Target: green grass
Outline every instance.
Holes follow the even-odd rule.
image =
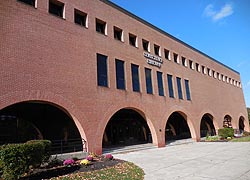
[[[247,137],[234,138],[231,140],[229,141],[232,142],[250,142],[250,136],[245,136]]]
[[[99,180],[143,180],[144,178],[144,173],[142,169],[132,163],[128,162],[123,162],[125,163],[120,163],[113,167],[108,168],[94,171],[86,172],[80,172],[67,175],[55,178],[50,179],[53,180]]]

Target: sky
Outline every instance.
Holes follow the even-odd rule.
[[[170,0],[109,0],[112,2],[134,14],[154,25],[175,37],[208,55],[239,72],[241,76],[241,81],[245,98],[246,106],[250,108],[250,0]]]

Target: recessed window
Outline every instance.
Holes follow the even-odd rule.
[[[217,72],[217,77],[220,81],[221,80],[221,76],[219,72]]]
[[[81,26],[86,27],[87,27],[87,14],[77,9],[74,9],[74,19],[75,23]]]
[[[49,13],[59,17],[64,18],[64,3],[54,0],[49,0]]]
[[[149,48],[149,41],[142,39],[142,42],[143,50],[149,52],[150,51]]]
[[[186,58],[184,57],[182,57],[182,65],[186,67],[187,67],[187,65]]]
[[[154,45],[154,51],[155,55],[160,56],[160,46],[159,46],[155,44]]]
[[[170,57],[170,51],[166,49],[164,49],[164,54],[166,59],[168,60],[172,59]]]
[[[216,78],[216,74],[215,70],[212,70],[212,75],[215,79]]]
[[[182,88],[181,82],[181,78],[177,77],[176,78],[177,85],[178,95],[179,99],[183,99]]]
[[[32,6],[35,7],[36,5],[36,0],[17,0],[19,1]]]
[[[158,92],[159,96],[164,96],[164,90],[162,76],[162,72],[158,72],[157,70],[157,76],[158,88]]]
[[[106,22],[105,22],[101,20],[96,18],[96,32],[106,35],[107,34],[106,31]]]
[[[114,39],[121,41],[123,41],[123,33],[122,29],[118,28],[119,27],[114,27]]]
[[[174,98],[174,93],[173,84],[172,75],[167,74],[168,87],[169,97]]]
[[[115,60],[116,66],[116,81],[117,89],[121,89],[125,90],[125,76],[124,65],[124,61],[122,61],[117,59]]]
[[[140,88],[139,75],[139,66],[134,64],[131,64],[132,81],[132,87],[134,92],[140,92]]]
[[[211,69],[209,68],[207,68],[207,72],[209,76],[212,76]]]
[[[174,61],[175,63],[179,63],[179,59],[178,54],[174,53],[173,52]]]
[[[189,60],[189,67],[190,69],[194,69],[194,65],[192,64],[194,64],[192,60]]]
[[[190,90],[189,85],[189,80],[186,80],[185,78],[185,84],[186,96],[187,100],[191,100]]]
[[[152,81],[151,73],[151,69],[145,68],[145,72],[146,84],[146,90],[147,94],[153,94]]]
[[[129,44],[132,46],[137,47],[137,37],[134,35],[130,33],[129,34]]]
[[[200,66],[197,62],[195,65],[196,67],[196,71],[199,72],[200,72]]]
[[[206,74],[206,71],[205,66],[202,66],[202,73],[205,74]]]
[[[101,86],[108,87],[108,76],[107,69],[108,71],[107,66],[107,56],[101,54],[97,54],[97,80],[98,86]]]

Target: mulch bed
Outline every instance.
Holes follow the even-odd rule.
[[[33,171],[26,176],[19,179],[22,180],[34,180],[49,179],[53,177],[56,177],[72,173],[83,172],[98,170],[105,168],[114,166],[125,161],[118,159],[109,160],[105,160],[99,159],[101,160],[96,160],[91,163],[90,165],[86,166],[81,165],[77,164],[69,166],[59,166],[51,168],[34,169]]]

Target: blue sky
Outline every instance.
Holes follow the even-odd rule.
[[[111,0],[111,1],[132,13],[147,21],[188,44],[210,56],[237,71],[241,73],[241,80],[246,103],[247,106],[250,107],[250,0],[187,0],[153,0]]]

